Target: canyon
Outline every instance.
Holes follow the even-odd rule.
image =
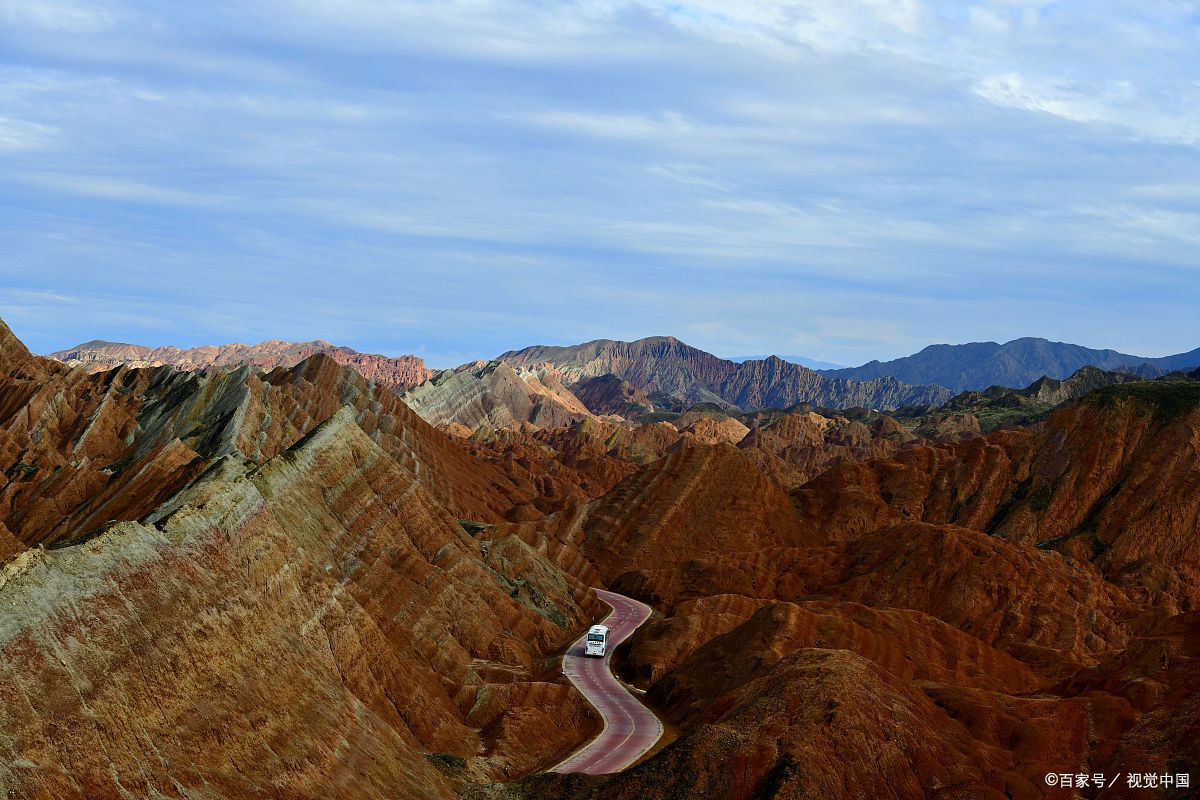
[[[240,361],[183,365],[38,358],[0,322],[0,753],[0,792],[19,797],[374,797],[545,800],[552,798],[1070,798],[1044,781],[1046,772],[1200,772],[1200,373],[1143,380],[1097,370],[1019,390],[952,397],[894,381],[840,383],[773,359],[731,367],[672,339],[593,343],[571,352],[542,347],[440,373],[411,386],[381,381],[321,350],[266,366]],[[547,772],[601,730],[599,715],[560,672],[561,655],[607,608],[592,589],[607,588],[645,603],[654,613],[613,656],[614,667],[672,734],[632,768],[608,775]]]

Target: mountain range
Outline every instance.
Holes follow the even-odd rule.
[[[1070,795],[1046,783],[1048,773],[1191,773],[1200,766],[1200,381],[1182,375],[1147,381],[1088,369],[1069,380],[959,398],[968,405],[1065,403],[1034,424],[937,440],[864,408],[840,414],[797,407],[735,414],[729,400],[638,425],[571,414],[458,438],[424,421],[398,393],[321,353],[267,371],[244,364],[185,371],[161,365],[90,370],[36,357],[0,322],[0,787],[30,800],[115,800],[131,797],[515,800],[978,798],[1049,800]],[[591,587],[623,592],[655,612],[610,661],[675,734],[631,770],[600,776],[545,772],[598,732],[600,719],[559,668],[561,653],[605,613]],[[662,391],[701,383],[727,391],[742,373],[658,341],[674,358],[639,371],[618,346],[557,355],[574,366],[487,361],[442,376],[471,413],[498,414],[490,399],[529,389],[568,409],[567,384],[600,359],[605,374],[571,384],[595,405],[641,410]]]
[[[667,335],[624,342],[601,339],[574,346],[534,346],[502,354],[497,359],[517,365],[552,364],[569,383],[610,374],[615,375],[645,393],[663,393],[681,398],[686,404],[707,402],[748,410],[771,407],[784,408],[800,402],[843,408],[858,406],[889,409],[912,404],[938,404],[950,398],[951,392],[940,386],[909,385],[885,375],[862,381],[826,377],[814,370],[775,357],[739,363],[719,358]]]
[[[350,366],[363,376],[396,391],[402,391],[429,379],[434,373],[419,356],[407,355],[393,357],[363,353],[322,340],[306,342],[264,341],[255,345],[235,344],[196,347],[185,349],[168,346],[153,348],[137,345],[99,340],[92,340],[47,356],[70,366],[82,366],[92,371],[106,370],[121,365],[140,367],[168,365],[187,370],[244,363],[267,369],[292,366],[317,353],[324,353],[338,363]]]
[[[815,370],[776,356],[741,360],[723,359],[667,335],[626,342],[602,339],[570,346],[534,346],[503,353],[492,362],[478,361],[450,370],[430,370],[419,357],[367,354],[319,340],[308,342],[265,341],[255,345],[235,344],[178,349],[93,341],[51,354],[50,358],[96,371],[119,365],[146,366],[168,365],[192,369],[248,363],[264,369],[291,366],[316,353],[324,353],[375,382],[398,393],[429,422],[467,434],[482,425],[491,429],[526,423],[544,428],[586,418],[616,414],[630,421],[660,412],[679,413],[701,402],[738,412],[766,408],[785,408],[801,403],[830,408],[864,407],[884,410],[942,405],[959,393],[1024,388],[1042,379],[1066,380],[1086,367],[1147,378],[1200,366],[1200,349],[1165,357],[1149,358],[1034,338],[955,345],[932,345],[909,357],[850,368]],[[1041,412],[1055,405],[1028,399],[1002,400],[999,395],[963,401],[974,408],[986,402],[985,423],[1013,419],[1016,405]]]
[[[1131,355],[1107,349],[1097,350],[1077,345],[1027,337],[1000,344],[993,342],[980,342],[957,345],[941,344],[930,345],[916,354],[886,362],[872,361],[857,367],[821,371],[824,376],[861,381],[888,376],[911,384],[938,384],[957,392],[986,389],[993,386],[1012,388],[1024,387],[1042,377],[1065,379],[1086,365],[1106,370],[1132,371],[1144,377],[1156,377],[1172,371],[1184,371],[1200,366],[1200,348],[1179,354],[1156,358]]]

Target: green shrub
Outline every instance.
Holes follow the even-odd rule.
[[[1044,511],[1049,507],[1052,495],[1052,491],[1050,485],[1042,485],[1035,489],[1029,496],[1029,504],[1031,509],[1036,512],[1040,512]]]
[[[1169,420],[1182,416],[1200,407],[1200,382],[1173,380],[1154,380],[1112,385],[1098,389],[1088,396],[1088,401],[1101,408],[1106,409],[1114,408],[1125,402],[1134,402],[1149,406],[1158,419]]]
[[[447,753],[436,752],[425,754],[427,759],[440,769],[444,771],[458,772],[465,769],[466,763],[465,758]]]

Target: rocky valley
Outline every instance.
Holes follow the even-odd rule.
[[[434,374],[417,365],[361,359],[329,344],[191,352],[82,346],[41,359],[0,323],[0,795],[23,798],[470,798],[474,800],[733,798],[943,798],[1190,797],[1189,789],[1070,791],[1047,785],[1047,772],[1200,774],[1200,373],[1144,377],[1086,366],[1067,378],[961,394],[886,377],[835,379],[774,358],[736,365],[668,338],[525,350]],[[667,725],[671,735],[630,768],[606,776],[547,772],[601,729],[599,714],[559,668],[564,650],[607,611],[592,589],[606,588],[648,604],[654,613],[611,658],[615,671]]]

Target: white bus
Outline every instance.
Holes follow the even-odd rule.
[[[609,630],[605,625],[594,625],[588,631],[585,644],[584,656],[591,656],[604,657],[606,652],[607,641]]]

